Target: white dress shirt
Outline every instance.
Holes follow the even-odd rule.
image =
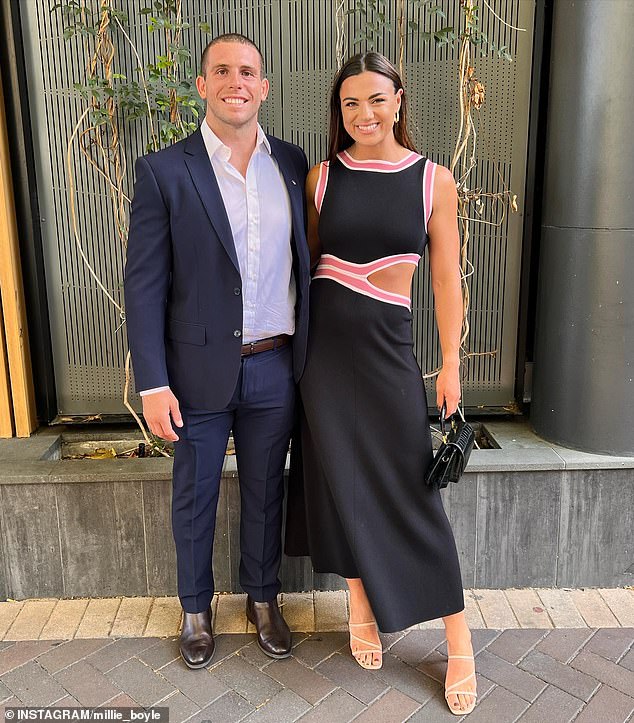
[[[256,147],[249,162],[245,178],[230,164],[231,150],[213,132],[205,119],[200,126],[201,134],[215,174],[231,228],[242,280],[243,324],[243,342],[247,343],[281,334],[294,334],[296,289],[292,266],[291,238],[292,228],[290,200],[282,175],[271,153],[270,145],[262,129],[258,123]],[[142,391],[141,395],[157,392],[170,387],[160,387]]]

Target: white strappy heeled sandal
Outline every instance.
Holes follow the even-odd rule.
[[[352,632],[353,628],[367,627],[372,625],[378,630],[375,619],[365,623],[349,623],[350,633],[350,646],[353,657],[362,668],[370,670],[379,670],[382,666],[382,647],[381,643],[372,642],[358,636]],[[361,657],[367,654],[372,654],[372,661],[375,654],[379,654],[379,662],[364,663]],[[360,649],[353,650],[353,642],[354,640],[368,647]]]
[[[450,711],[455,715],[466,715],[473,711],[476,705],[477,693],[474,691],[460,689],[465,683],[473,678],[474,682],[476,679],[475,670],[463,679],[445,688],[445,698]],[[473,700],[466,709],[455,708],[449,704],[449,695],[460,695],[471,696]],[[453,659],[474,660],[474,656],[468,655],[448,655],[448,660]]]

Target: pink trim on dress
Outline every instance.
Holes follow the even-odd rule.
[[[437,164],[429,160],[425,165],[423,180],[424,198],[423,197],[424,208],[425,230],[427,233],[427,225],[432,213],[433,192],[435,175]]]
[[[344,150],[336,156],[345,167],[352,170],[362,170],[379,172],[384,173],[391,173],[403,170],[413,165],[423,157],[413,151],[401,161],[393,162],[381,160],[355,160],[348,152]]]
[[[371,274],[401,263],[409,263],[417,266],[422,256],[414,253],[392,255],[370,262],[361,264],[347,261],[330,254],[322,254],[313,278],[331,279],[354,291],[386,303],[403,306],[411,310],[411,301],[409,297],[384,290],[371,283],[368,278]]]
[[[315,207],[318,213],[320,214],[328,180],[329,168],[329,161],[325,161],[320,163],[319,175],[316,187],[314,203],[315,201]]]

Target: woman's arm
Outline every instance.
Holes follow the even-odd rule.
[[[456,411],[460,398],[459,353],[463,314],[463,302],[461,288],[460,263],[460,243],[457,220],[457,192],[453,176],[447,168],[437,166],[433,194],[433,211],[428,223],[429,253],[436,319],[438,325],[442,355],[442,368],[436,381],[437,405],[439,409],[446,400],[448,416]]]
[[[310,169],[307,176],[306,183],[307,210],[308,220],[307,237],[310,251],[311,261],[311,269],[316,265],[321,255],[321,245],[318,236],[318,232],[319,214],[315,206],[315,196],[320,170],[319,164]]]

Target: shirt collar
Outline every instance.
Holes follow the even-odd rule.
[[[225,161],[228,161],[231,155],[231,149],[222,142],[212,130],[207,122],[206,118],[204,118],[200,127],[201,132],[206,149],[210,159],[217,154]],[[257,134],[256,145],[254,153],[265,151],[271,154],[271,149],[269,141],[259,123],[257,125]]]
[[[259,147],[264,146],[265,150],[271,155],[271,147],[268,139],[265,133],[261,127],[259,123],[257,125],[257,130],[256,151]]]

